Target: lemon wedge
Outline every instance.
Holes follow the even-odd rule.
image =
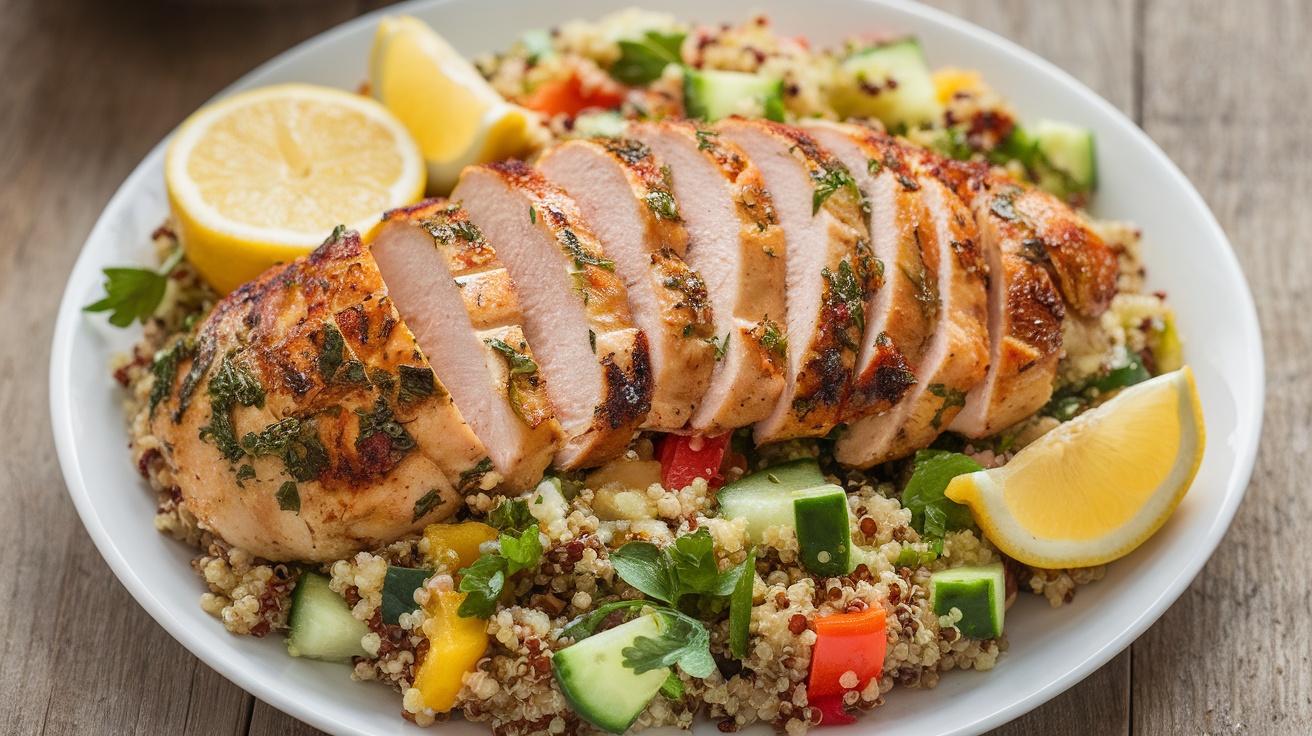
[[[471,164],[528,156],[545,140],[537,114],[506,101],[448,42],[424,22],[410,16],[384,17],[377,30],[370,57],[369,78],[371,93],[403,122],[416,139],[427,161],[429,192],[440,195],[450,192],[463,168]]]
[[[232,290],[277,262],[288,262],[320,245],[338,223],[362,231],[372,225],[384,210],[408,204],[423,196],[425,181],[424,159],[410,134],[383,106],[366,97],[325,87],[292,84],[270,86],[234,95],[201,108],[183,123],[167,150],[165,168],[169,200],[187,256],[203,278],[222,294]]]
[[[1187,366],[1125,389],[1107,402],[1054,429],[1016,454],[1005,466],[955,477],[944,492],[951,500],[967,505],[986,536],[1006,554],[1026,564],[1047,569],[1099,565],[1128,554],[1162,526],[1186,493],[1201,462],[1205,441],[1204,421],[1193,375]]]

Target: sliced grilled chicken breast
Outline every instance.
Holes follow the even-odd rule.
[[[956,194],[934,177],[918,149],[889,146],[883,165],[893,170],[905,188],[919,192],[927,216],[917,229],[925,271],[912,275],[924,294],[923,301],[933,320],[932,334],[914,369],[916,383],[889,413],[869,416],[852,422],[836,444],[835,458],[845,465],[864,467],[896,459],[928,446],[951,422],[964,405],[967,393],[984,377],[988,364],[986,265],[978,249],[978,233],[969,209]]]
[[[524,331],[547,385],[547,395],[567,440],[553,462],[565,470],[598,465],[623,453],[650,406],[652,387],[647,337],[632,324],[624,287],[573,200],[536,170],[517,160],[466,168],[452,196],[462,202],[471,220],[490,241],[501,244],[500,259],[513,281],[523,316]]]
[[[495,248],[471,222],[462,207],[443,200],[428,200],[414,206],[385,213],[370,248],[393,301],[455,403],[486,448],[493,467],[502,476],[504,489],[513,493],[536,485],[560,445],[562,431],[552,415],[542,377],[521,328],[522,319],[509,275],[499,261]]]
[[[859,193],[848,170],[801,129],[767,121],[731,118],[716,124],[720,135],[739,146],[759,168],[785,236],[785,277],[787,360],[784,389],[772,413],[755,425],[754,434],[758,443],[825,435],[840,421],[864,327],[864,303],[876,276]]]
[[[328,561],[388,542],[455,513],[462,503],[459,485],[477,486],[486,453],[462,418],[392,306],[373,260],[354,233],[338,233],[316,251],[290,264],[274,268],[224,298],[198,328],[197,335],[177,343],[157,374],[151,407],[152,432],[160,438],[183,505],[201,525],[229,543],[269,560]]]
[[[948,428],[972,438],[990,436],[1034,414],[1050,400],[1062,347],[1062,323],[1066,307],[1048,269],[1044,265],[1044,249],[1031,228],[1015,215],[1013,199],[1020,190],[1010,178],[988,172],[988,168],[943,162],[941,178],[957,183],[956,190],[969,204],[980,232],[980,246],[990,272],[988,313],[989,343],[989,369],[984,379],[967,394],[965,406]]]
[[[759,171],[743,151],[708,128],[700,128],[689,122],[645,122],[632,124],[626,134],[644,143],[670,168],[674,195],[689,240],[684,260],[701,275],[711,300],[716,359],[707,389],[688,423],[688,429],[710,437],[764,419],[774,409],[784,385],[783,368],[785,354],[784,237]]]
[[[878,262],[879,283],[866,303],[866,326],[855,368],[852,390],[843,415],[846,421],[889,411],[916,381],[912,368],[921,359],[933,326],[931,310],[925,308],[932,294],[924,288],[925,267],[921,254],[920,230],[929,217],[917,186],[907,186],[902,180],[912,181],[884,161],[897,159],[902,153],[894,138],[861,125],[815,120],[803,123],[808,132],[848,168],[867,202],[872,251]]]
[[[535,166],[574,199],[625,287],[634,324],[646,334],[650,355],[652,382],[651,407],[642,428],[669,432],[685,427],[706,390],[715,362],[711,306],[703,278],[684,261],[688,238],[666,169],[643,143],[627,138],[566,141],[546,151]]]

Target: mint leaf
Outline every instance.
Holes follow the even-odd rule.
[[[512,575],[521,570],[536,567],[543,553],[543,547],[539,538],[539,528],[535,523],[517,537],[509,534],[502,534],[500,540],[501,556],[506,560],[507,566],[506,575]]]
[[[619,549],[611,552],[609,558],[616,571],[624,581],[648,596],[672,605],[678,604],[678,583],[667,556],[658,546],[647,542],[636,541],[627,543]]]
[[[106,278],[105,285],[106,297],[85,307],[83,311],[92,312],[112,311],[108,322],[118,327],[127,327],[136,319],[143,324],[157,309],[164,296],[169,275],[176,269],[183,257],[183,250],[178,246],[168,256],[158,272],[149,269],[133,268],[107,268],[102,271]]]
[[[913,473],[902,494],[902,506],[912,511],[912,525],[920,534],[932,537],[941,537],[948,531],[968,528],[973,525],[973,518],[968,507],[954,502],[944,496],[944,492],[953,477],[983,470],[982,466],[965,455],[939,450],[923,450],[916,453]]]
[[[488,618],[495,612],[497,602],[504,587],[506,575],[506,559],[495,555],[482,555],[471,567],[460,570],[461,579],[458,590],[468,594],[456,613],[461,617],[471,617]]]
[[[684,33],[666,33],[654,30],[645,32],[641,38],[634,40],[619,40],[621,56],[610,69],[610,75],[619,82],[632,86],[643,86],[649,84],[659,78],[667,65],[681,63],[680,47],[685,37]]]
[[[742,659],[746,657],[749,637],[755,575],[755,565],[756,551],[752,549],[743,563],[734,569],[738,571],[737,580],[730,599],[730,650],[735,657]]]
[[[531,514],[526,501],[519,499],[506,499],[488,514],[487,523],[503,532],[512,532],[519,533],[536,523],[536,519]]]

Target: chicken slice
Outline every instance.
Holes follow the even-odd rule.
[[[978,248],[978,233],[970,211],[955,193],[934,177],[920,150],[908,145],[889,145],[882,166],[893,170],[904,188],[919,192],[927,217],[914,229],[920,243],[924,271],[910,274],[923,293],[922,302],[933,324],[931,335],[914,368],[916,383],[890,412],[853,421],[835,445],[835,458],[848,466],[865,467],[899,458],[928,446],[952,421],[964,404],[967,393],[984,377],[988,364],[986,265]]]
[[[784,237],[758,169],[741,150],[711,129],[697,127],[691,122],[664,122],[632,123],[626,134],[648,146],[671,170],[674,196],[689,239],[684,260],[701,275],[710,298],[717,356],[708,387],[687,428],[709,437],[762,420],[772,411],[783,388],[784,336]]]
[[[849,169],[867,203],[872,250],[878,262],[879,283],[866,303],[866,330],[858,353],[852,390],[843,415],[848,422],[868,415],[885,413],[898,403],[916,381],[912,367],[920,362],[933,328],[932,312],[924,307],[931,295],[924,287],[925,266],[921,256],[920,227],[930,219],[918,187],[907,187],[897,169],[884,164],[887,159],[897,160],[902,151],[892,137],[861,125],[817,120],[804,122],[807,131]]]
[[[652,387],[647,337],[632,324],[624,287],[573,200],[534,169],[517,160],[469,167],[464,171],[452,197],[461,201],[471,220],[490,241],[501,244],[500,259],[513,281],[523,317],[523,328],[546,383],[549,400],[567,441],[553,461],[559,468],[570,469],[599,465],[623,453],[649,410]]]
[[[785,282],[787,357],[784,391],[771,414],[756,424],[753,433],[758,444],[801,437],[825,436],[841,419],[864,329],[864,303],[876,277],[860,195],[848,170],[801,129],[767,121],[730,118],[715,125],[721,136],[739,146],[760,170],[785,236]]]
[[[167,387],[157,391],[150,417],[186,512],[224,541],[268,560],[329,561],[391,541],[454,514],[462,504],[460,486],[477,487],[486,452],[465,423],[392,306],[373,260],[354,233],[337,231],[322,247],[290,264],[274,268],[222,299],[193,335],[173,345],[173,372],[156,373]],[[426,417],[425,423],[407,422],[405,416]]]
[[[515,493],[536,485],[560,445],[561,431],[551,412],[543,380],[521,329],[522,320],[509,275],[499,262],[495,248],[469,220],[465,210],[444,200],[427,200],[417,205],[388,212],[374,235],[371,251],[393,300],[458,407],[484,445],[506,491]]]
[[[642,428],[669,432],[685,427],[706,390],[715,362],[710,303],[702,276],[684,261],[688,238],[666,169],[643,143],[627,138],[566,141],[546,151],[535,166],[576,202],[625,287],[634,324],[646,334],[650,356],[652,383],[651,407]]]
[[[984,379],[967,394],[965,406],[949,426],[950,430],[975,438],[993,435],[1036,413],[1050,400],[1062,349],[1062,321],[1065,316],[1065,304],[1049,271],[1044,265],[1043,249],[1032,230],[1011,213],[1012,200],[1020,190],[1009,178],[988,172],[987,168],[946,163],[940,168],[942,179],[957,182],[956,191],[968,202],[980,233],[980,246],[989,267],[989,369]]]

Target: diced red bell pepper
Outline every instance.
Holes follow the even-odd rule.
[[[842,695],[849,691],[864,689],[871,681],[881,676],[887,642],[885,613],[882,607],[876,606],[863,611],[820,617],[814,621],[817,638],[813,651],[808,686],[808,702],[822,710],[822,723],[826,725],[849,722],[842,707]],[[844,675],[853,674],[844,684]]]
[[[658,453],[658,459],[661,464],[662,484],[669,490],[680,490],[690,485],[697,478],[705,478],[711,488],[718,488],[723,482],[721,468],[731,437],[731,432],[715,437],[668,435],[662,440]]]
[[[582,83],[577,74],[571,74],[567,77],[545,81],[538,86],[528,95],[519,101],[521,105],[549,116],[560,114],[575,116],[584,110],[592,108],[607,109],[617,108],[624,100],[624,91],[621,87],[604,82],[593,87],[585,92]]]

